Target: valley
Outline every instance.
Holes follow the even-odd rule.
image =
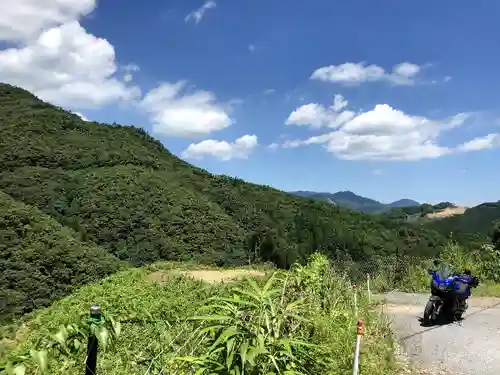
[[[287,192],[200,169],[176,157],[142,128],[84,121],[76,115],[42,101],[22,88],[0,83],[0,315],[0,373],[28,373],[79,374],[84,360],[88,309],[92,304],[99,303],[107,322],[101,333],[103,351],[99,359],[99,374],[192,373],[204,369],[213,373],[241,372],[245,365],[251,375],[295,368],[304,374],[347,373],[352,367],[353,332],[358,312],[366,321],[366,344],[362,354],[361,371],[376,375],[402,374],[395,357],[390,325],[374,306],[367,292],[367,273],[371,278],[373,292],[427,292],[428,285],[427,264],[437,257],[459,269],[468,267],[483,280],[478,292],[486,296],[499,294],[500,203],[487,203],[467,209],[446,202],[432,206],[404,199],[387,206],[365,197],[356,203],[355,193],[342,192],[331,195]],[[362,285],[357,306],[353,305],[353,282]]]

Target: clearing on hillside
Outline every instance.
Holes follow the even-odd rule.
[[[162,282],[160,283],[166,282],[173,276],[180,275],[184,275],[191,278],[204,281],[209,283],[213,283],[230,280],[236,280],[241,279],[247,276],[259,277],[263,277],[267,274],[263,271],[244,269],[222,270],[198,269],[200,270],[180,270],[158,271],[152,273],[147,276],[147,278],[153,281]]]
[[[435,219],[444,218],[457,215],[461,215],[465,213],[465,211],[469,208],[462,206],[459,206],[455,207],[448,207],[439,212],[429,213],[426,216],[431,219]]]

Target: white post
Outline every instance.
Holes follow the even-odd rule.
[[[356,320],[358,317],[358,311],[357,294],[357,285],[355,285],[353,286],[354,292],[354,308]]]
[[[368,301],[370,305],[371,303],[371,298],[370,281],[370,274],[367,274],[367,285]]]
[[[358,375],[359,371],[359,359],[361,342],[361,338],[364,334],[364,326],[362,321],[358,319],[357,325],[357,329],[356,344],[354,356],[353,370],[352,374],[354,375]]]

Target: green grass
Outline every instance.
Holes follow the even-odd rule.
[[[432,259],[426,259],[407,257],[386,257],[377,262],[371,261],[359,264],[348,263],[336,265],[338,268],[344,271],[366,290],[367,284],[367,274],[371,274],[371,290],[375,292],[388,292],[396,289],[400,291],[412,293],[419,292],[429,293],[430,277],[426,270],[433,268]],[[473,296],[481,296],[500,297],[500,257],[492,245],[485,245],[474,251],[468,251],[456,243],[448,243],[439,253],[438,259],[452,267],[454,271],[462,272],[466,269],[471,270],[472,274],[479,277],[480,285],[471,291]]]
[[[17,337],[10,335],[10,344],[5,340],[0,362],[31,349],[41,349],[52,340],[50,335],[62,326],[71,323],[94,303],[99,303],[105,315],[121,322],[121,333],[107,350],[99,353],[98,372],[103,375],[134,374],[192,374],[205,368],[207,373],[255,375],[265,373],[328,374],[335,375],[350,374],[352,370],[352,355],[355,343],[355,321],[351,283],[333,271],[323,256],[314,255],[307,266],[295,266],[289,271],[274,271],[268,267],[262,268],[269,274],[264,278],[211,284],[174,274],[167,282],[154,282],[147,276],[154,272],[193,268],[175,263],[163,263],[143,268],[125,270],[96,283],[85,286],[49,307],[26,316],[17,326]],[[388,324],[380,314],[370,309],[365,296],[360,294],[358,311],[365,321],[366,329],[361,358],[361,374],[386,375],[394,373],[396,366],[392,353],[393,346]],[[48,356],[48,374],[82,374],[85,351],[69,356],[53,350]],[[25,373],[37,373],[37,365],[28,360]]]

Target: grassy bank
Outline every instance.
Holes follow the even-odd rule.
[[[197,274],[187,274],[177,263],[168,263],[120,272],[97,283],[82,287],[72,295],[57,302],[50,307],[27,316],[17,328],[16,334],[3,341],[2,362],[16,361],[15,355],[29,354],[30,349],[42,350],[53,344],[47,351],[47,374],[82,374],[85,347],[76,348],[68,340],[54,344],[55,336],[61,325],[77,322],[80,315],[86,312],[91,304],[99,303],[108,320],[113,317],[115,322],[102,338],[109,346],[99,354],[98,372],[105,375],[120,374],[267,374],[279,373],[298,374],[350,374],[356,332],[351,283],[334,272],[324,256],[314,255],[306,266],[295,266],[290,271],[258,270],[266,276],[230,282],[209,283],[189,277]],[[378,313],[370,311],[365,296],[360,296],[358,312],[364,318],[366,329],[361,357],[361,372],[369,374],[392,374],[395,370],[392,341],[388,325]],[[43,362],[25,359],[26,373],[36,373]]]
[[[378,260],[373,260],[363,263],[343,263],[335,265],[339,270],[347,274],[355,282],[366,288],[368,276],[370,277],[370,287],[375,292],[387,292],[395,289],[405,292],[429,292],[430,277],[426,271],[433,266],[433,259],[426,259],[410,257],[386,257]],[[482,296],[500,297],[500,257],[498,251],[493,246],[485,245],[473,251],[468,251],[456,243],[449,243],[441,250],[437,259],[449,265],[455,270],[460,272],[466,269],[470,269],[474,275],[480,278],[480,286],[473,290],[473,295]]]

